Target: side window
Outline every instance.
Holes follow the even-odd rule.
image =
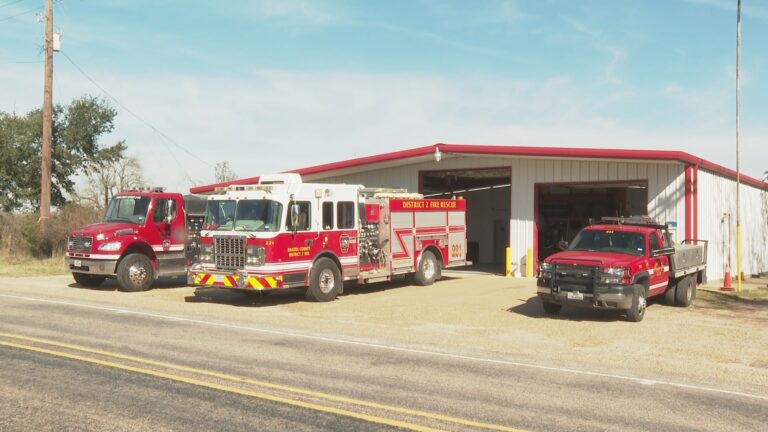
[[[299,206],[299,211],[298,224],[295,228],[296,231],[309,231],[311,225],[310,202],[306,201],[295,201],[291,202],[290,201],[289,210],[287,213],[286,226],[291,228],[291,206],[295,204]]]
[[[355,227],[355,206],[354,202],[337,202],[337,227],[340,229],[350,229]]]
[[[175,200],[169,199],[155,199],[155,208],[153,214],[153,222],[158,223],[163,222],[169,215],[173,218],[175,218],[176,210],[176,204]]]
[[[333,202],[322,202],[322,228],[328,230],[333,229],[333,221],[334,217],[333,210]]]
[[[651,235],[650,233],[649,241],[650,251],[652,251],[656,250],[660,248],[658,237],[656,233],[652,233]]]

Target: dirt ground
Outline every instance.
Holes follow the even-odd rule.
[[[265,327],[462,355],[493,358],[524,363],[698,385],[716,385],[720,388],[746,389],[768,396],[768,298],[746,300],[717,292],[717,284],[701,291],[690,308],[676,308],[651,300],[643,322],[629,323],[618,313],[565,307],[558,317],[544,317],[537,297],[534,280],[487,275],[445,272],[444,279],[428,287],[411,286],[405,282],[345,287],[345,294],[329,304],[305,302],[302,291],[291,290],[275,293],[263,298],[226,290],[196,291],[180,282],[166,281],[146,293],[124,293],[116,291],[114,282],[109,281],[97,290],[77,287],[69,276],[29,278],[0,278],[0,294],[31,295],[117,307],[138,308],[164,314],[257,325]],[[766,286],[768,278],[751,280],[749,286]]]

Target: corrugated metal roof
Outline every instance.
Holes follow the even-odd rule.
[[[378,169],[388,166],[398,166],[432,158],[438,153],[443,157],[453,157],[457,155],[477,155],[558,158],[567,159],[596,159],[661,161],[676,162],[693,165],[736,180],[737,173],[733,170],[681,151],[617,149],[509,146],[485,145],[448,144],[439,143],[433,145],[346,160],[296,169],[288,172],[309,175],[322,173],[330,175],[364,171],[374,168]],[[252,177],[232,181],[190,188],[190,193],[200,193],[211,192],[217,187],[235,184],[248,184],[257,183],[259,177]],[[768,184],[757,179],[741,174],[742,182],[768,191]]]

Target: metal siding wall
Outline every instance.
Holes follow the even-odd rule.
[[[418,191],[418,171],[423,170],[440,170],[500,167],[511,166],[511,215],[509,231],[512,261],[512,270],[524,274],[527,249],[533,246],[534,184],[540,183],[618,181],[625,180],[648,180],[648,214],[661,222],[673,220],[678,221],[677,239],[681,241],[685,230],[684,165],[679,163],[655,163],[558,159],[531,159],[492,157],[450,157],[438,162],[433,161],[348,175],[320,178],[313,180],[334,183],[362,184],[368,187],[403,187],[411,191]],[[699,203],[707,201],[700,196]]]
[[[699,168],[698,185],[698,212],[699,238],[709,241],[707,278],[715,280],[723,278],[725,265],[728,258],[728,233],[727,222],[722,221],[724,213],[730,212],[732,217],[730,230],[731,276],[735,278],[737,273],[736,252],[736,181]],[[752,186],[742,184],[740,191],[741,210],[742,270],[746,275],[768,271],[768,193]]]

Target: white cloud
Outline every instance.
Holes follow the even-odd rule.
[[[523,80],[481,76],[459,79],[423,75],[346,73],[342,72],[306,73],[275,70],[261,70],[244,80],[177,75],[136,76],[89,70],[89,74],[115,97],[194,154],[214,164],[226,160],[241,177],[291,169],[441,142],[451,143],[682,150],[726,166],[734,167],[732,124],[710,124],[650,127],[620,114],[626,100],[637,96],[629,92],[619,93],[597,92],[565,77]],[[120,108],[115,132],[107,143],[126,138],[130,152],[138,155],[152,183],[184,191],[191,185],[182,172],[202,183],[213,182],[213,169],[180,151]],[[4,87],[0,110],[24,112],[38,105],[42,98],[39,67],[17,67],[0,69],[0,80]],[[763,145],[768,139],[766,127],[744,125],[742,132],[742,168],[748,175],[759,176],[766,169]],[[54,93],[55,100],[65,103],[85,93],[99,94],[98,90],[72,68],[58,67]],[[717,95],[677,86],[659,90],[660,96],[694,105],[720,104]]]

